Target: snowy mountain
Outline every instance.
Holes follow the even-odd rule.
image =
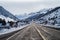
[[[36,13],[31,13],[29,14],[18,15],[14,15],[21,20],[25,20],[25,19],[30,17],[34,15],[36,15]]]
[[[32,13],[30,14],[34,14],[29,17],[24,20],[28,20],[27,21],[37,20],[49,11],[53,9],[45,9],[41,10],[37,12]]]
[[[27,18],[29,16],[26,14],[22,14],[24,15],[14,15],[21,20]]]
[[[20,20],[18,18],[13,15],[1,6],[0,7],[0,15],[2,15],[6,17],[8,17],[15,20]]]
[[[35,17],[39,16],[41,14],[45,14],[46,12],[52,10],[50,9],[43,9],[37,12],[32,12],[28,14],[24,13],[26,14],[20,15],[15,15],[17,18],[22,19],[31,19],[29,20],[35,19]]]
[[[36,13],[36,15],[31,16],[26,19],[26,20],[30,21],[35,20],[33,21],[38,21],[43,24],[47,24],[54,25],[59,25],[60,27],[60,7],[56,7],[56,8],[46,10],[42,10],[34,13]]]
[[[57,7],[53,9],[47,13],[45,13],[47,14],[39,19],[42,19],[44,20],[48,23],[46,24],[55,25],[59,25],[60,27],[60,7]]]

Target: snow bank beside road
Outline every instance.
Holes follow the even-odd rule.
[[[21,26],[16,28],[15,27],[10,29],[4,29],[0,30],[0,35],[7,34],[12,32],[17,31],[23,28],[29,26],[27,25],[23,25],[25,26]]]
[[[60,28],[60,26],[54,25],[42,24],[39,25],[44,26],[56,28]]]

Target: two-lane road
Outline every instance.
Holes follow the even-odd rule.
[[[8,38],[7,40],[43,40],[43,39],[40,35],[35,28],[35,25],[31,24],[32,25],[28,25],[30,26],[25,29],[22,30],[24,31],[19,32],[16,34]],[[18,34],[19,34],[19,35],[18,36]]]
[[[25,28],[19,31],[8,38],[5,40],[60,40],[60,30],[53,29],[48,27],[41,26],[40,24],[32,23]]]

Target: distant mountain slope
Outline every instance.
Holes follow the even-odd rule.
[[[43,19],[42,22],[43,20],[47,21],[47,24],[55,25],[59,24],[60,26],[60,7],[56,7],[56,8],[52,10],[47,14],[49,15],[46,15],[40,18],[40,19],[38,20]]]
[[[36,13],[33,13],[27,14],[26,13],[22,15],[14,15],[21,20],[23,20],[30,17],[34,15],[36,15]]]
[[[21,15],[14,15],[21,20],[29,17],[31,15],[25,14]]]
[[[15,20],[20,20],[18,18],[13,15],[1,6],[0,7],[0,15],[2,15],[6,17],[8,17]]]
[[[26,20],[30,21],[35,20],[41,19],[40,18],[48,15],[54,12],[60,8],[60,7],[56,7],[56,8],[49,10],[45,10],[48,11],[44,13],[42,12],[43,13],[39,12],[35,15],[27,18]],[[43,11],[43,10],[42,9],[42,11]]]
[[[40,11],[39,11],[33,14],[36,14],[29,17],[26,19],[24,20],[30,21],[34,20],[38,20],[40,17],[44,16],[47,12],[51,10],[52,9],[44,9]]]
[[[43,13],[39,12],[35,15],[31,16],[24,20],[31,21],[33,20],[42,24],[45,24],[56,25],[60,26],[60,7],[56,7],[50,10],[47,10],[47,12],[43,12],[45,13],[41,12]],[[42,11],[43,11],[43,10],[42,9]]]

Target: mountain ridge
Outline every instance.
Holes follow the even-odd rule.
[[[35,19],[37,19],[37,20],[42,17],[50,14],[59,9],[60,7],[57,7],[53,9],[49,11],[49,9],[45,14],[41,14],[35,15],[31,17],[29,17],[26,19],[24,19],[29,21],[30,20],[31,21]],[[34,17],[34,18],[33,19],[33,17]]]
[[[3,16],[8,17],[15,20],[20,20],[12,14],[1,6],[0,7],[0,15],[5,15]]]

